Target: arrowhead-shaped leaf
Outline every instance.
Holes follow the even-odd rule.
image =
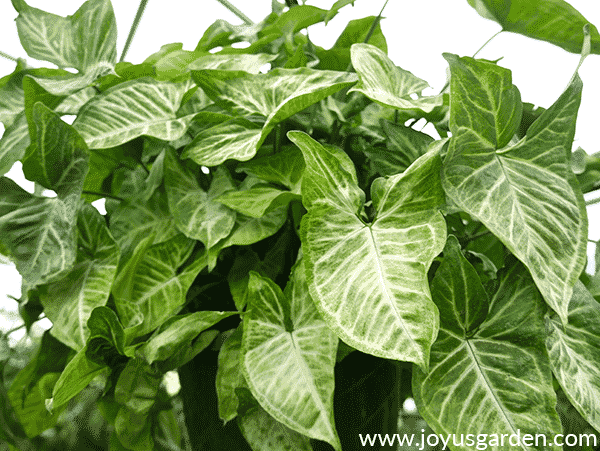
[[[221,203],[234,210],[251,217],[258,218],[273,210],[282,206],[286,206],[293,200],[301,200],[301,195],[279,189],[267,184],[258,184],[247,190],[232,191],[218,197],[216,201]]]
[[[244,327],[242,343],[243,370],[251,392],[266,411],[281,423],[302,434],[328,442],[337,450],[341,450],[334,424],[333,413],[334,366],[338,340],[320,317],[309,295],[303,268],[301,262],[295,268],[284,294],[274,282],[251,271],[249,283],[249,311],[244,317]]]
[[[579,280],[574,286],[573,295],[569,304],[568,317],[568,323],[564,326],[556,315],[552,314],[548,320],[549,332],[545,342],[550,356],[550,360],[554,374],[572,404],[588,423],[596,429],[600,431],[600,412],[597,408],[600,404],[600,305],[590,294]]]
[[[75,68],[82,72],[87,71],[90,67],[98,65],[114,66],[116,59],[116,48],[117,34],[116,21],[110,0],[88,0],[77,10],[73,16],[64,17],[49,13],[30,6],[23,0],[12,0],[13,5],[19,14],[16,20],[20,41],[30,57],[51,62],[62,68]]]
[[[49,281],[69,269],[75,260],[77,251],[76,220],[77,203],[72,200],[65,202],[59,198],[37,197],[25,191],[10,179],[3,176],[0,180],[0,190],[3,194],[0,204],[0,240],[15,260],[16,266],[26,283],[31,286]]]
[[[382,50],[370,44],[354,44],[351,48],[351,57],[353,66],[359,76],[359,81],[349,92],[355,91],[360,92],[374,101],[384,106],[388,106],[399,109],[419,109],[425,112],[430,112],[437,106],[442,104],[441,96],[419,98],[415,100],[410,97],[411,94],[419,93],[429,86],[427,82],[417,77],[410,72],[396,66]]]
[[[189,115],[179,118],[176,114],[186,90],[185,84],[181,83],[159,82],[149,78],[141,78],[118,84],[90,100],[81,110],[73,125],[91,149],[113,147],[129,141],[141,135],[146,135],[168,141],[178,139],[184,134],[194,115]]]
[[[526,136],[518,142],[511,140],[519,127],[522,107],[518,90],[511,84],[511,72],[489,62],[446,55],[451,71],[451,92],[452,104],[450,122],[452,136],[443,169],[443,185],[447,195],[462,209],[482,222],[526,265],[549,306],[566,322],[568,301],[571,297],[572,287],[584,268],[587,236],[587,224],[585,207],[581,193],[575,185],[568,158],[573,140],[577,112],[581,98],[582,83],[577,75],[564,93],[528,130]]]
[[[555,410],[556,398],[553,388],[551,371],[544,343],[544,303],[526,269],[518,262],[498,277],[488,289],[490,295],[489,312],[482,323],[477,324],[485,314],[487,299],[473,270],[461,254],[456,240],[451,238],[444,254],[444,260],[432,282],[432,295],[440,311],[440,330],[437,340],[431,349],[430,371],[426,374],[415,368],[413,372],[412,388],[419,412],[437,434],[455,434],[455,438],[469,434],[476,436],[492,431],[506,440],[502,445],[497,439],[495,449],[533,449],[521,442],[520,447],[510,447],[508,441],[509,434],[543,434],[549,438],[562,432],[560,420]],[[475,447],[456,441],[452,450],[472,451]],[[540,445],[539,450],[558,449]],[[462,279],[463,285],[457,284]]]
[[[216,201],[218,197],[235,190],[235,186],[226,168],[220,167],[214,172],[210,187],[207,192],[202,189],[190,165],[187,166],[180,161],[174,151],[170,150],[166,153],[165,168],[165,182],[169,203],[169,209],[172,213],[177,226],[186,236],[201,241],[207,249],[211,248],[220,240],[228,236],[234,226],[236,217],[236,212]],[[197,173],[201,169],[196,166]]]
[[[78,249],[77,259],[72,269],[60,280],[40,288],[40,299],[46,315],[53,323],[52,334],[66,345],[76,350],[80,350],[85,346],[89,332],[87,323],[92,311],[96,307],[105,305],[108,299],[113,281],[115,277],[119,258],[119,248],[107,229],[104,218],[90,204],[84,204],[79,212],[78,225]]]
[[[572,6],[564,0],[467,0],[470,5],[483,17],[499,23],[505,31],[521,34],[531,38],[549,42],[573,53],[580,53],[583,43],[582,29],[589,21],[584,17]],[[592,37],[592,53],[600,54],[600,36],[594,26]]]
[[[236,171],[245,173],[269,182],[285,186],[291,191],[298,194],[301,192],[301,177],[305,166],[302,154],[295,145],[275,154],[260,158],[254,159],[238,166]]]
[[[23,171],[28,180],[34,181],[49,189],[54,190],[60,198],[73,195],[80,198],[84,181],[88,171],[89,154],[86,144],[76,131],[72,127],[61,120],[59,116],[43,104],[38,102],[33,107],[32,122],[32,144],[27,151],[23,163]]]
[[[13,123],[7,127],[0,139],[0,176],[6,174],[12,167],[14,163],[22,159],[30,142],[29,128],[25,112],[22,110],[16,117]]]
[[[415,362],[423,368],[428,367],[429,349],[438,333],[438,312],[430,296],[427,273],[432,261],[443,249],[446,236],[445,220],[437,208],[445,202],[439,177],[441,163],[438,151],[431,151],[419,159],[403,173],[386,179],[376,179],[371,189],[376,219],[367,224],[363,208],[364,194],[358,187],[352,161],[340,150],[328,150],[302,132],[289,132],[288,136],[302,150],[306,164],[302,185],[303,202],[309,213],[303,218],[301,234],[311,292],[321,313],[328,324],[346,343],[364,352],[386,358]]]

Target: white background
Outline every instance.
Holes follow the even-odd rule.
[[[432,88],[430,93],[439,92],[446,80],[447,63],[442,56],[443,51],[471,57],[500,27],[496,23],[483,19],[468,5],[467,0],[434,0],[412,1],[390,0],[384,13],[382,28],[387,40],[391,59],[399,66],[428,81]],[[570,54],[550,44],[509,33],[501,33],[476,56],[492,60],[502,58],[501,65],[512,70],[514,84],[520,89],[522,101],[548,108],[566,87],[579,61],[579,55]],[[126,60],[138,64],[166,43],[182,42],[185,50],[193,50],[206,28],[217,19],[224,19],[238,25],[240,20],[215,0],[150,0]],[[600,125],[600,55],[591,55],[579,71],[584,83],[583,98],[579,114],[574,149],[580,146],[589,154],[600,151],[599,129]],[[349,20],[378,14],[384,0],[356,0],[355,5],[346,7],[327,25],[319,24],[309,28],[310,38],[317,44],[326,48],[331,47]],[[5,264],[0,259],[0,329],[5,331],[13,327],[17,303],[5,295],[20,296],[20,278],[13,265]],[[26,58],[30,65],[50,67],[49,63],[39,62],[28,58],[19,41],[14,20],[17,15],[9,0],[0,0],[0,50],[15,57]],[[122,50],[139,3],[137,0],[119,0],[113,2],[118,28],[118,50]],[[58,1],[28,0],[31,6],[64,16],[73,14],[84,0],[62,0]],[[271,0],[231,1],[255,22],[261,21],[270,11]],[[596,0],[568,0],[591,23],[600,26],[600,6]],[[588,208],[590,219],[590,239],[600,240],[600,203]],[[18,164],[8,175],[32,192],[32,185],[23,180]],[[0,58],[0,78],[14,70],[14,63]],[[308,1],[309,4],[329,9],[334,0]],[[593,245],[590,246],[588,272],[593,270]],[[10,336],[14,340],[22,336],[22,329]]]

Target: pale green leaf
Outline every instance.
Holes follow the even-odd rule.
[[[180,118],[176,115],[187,87],[182,83],[159,82],[149,78],[141,78],[121,83],[93,98],[83,107],[73,125],[91,149],[113,147],[142,135],[146,135],[168,141],[177,139],[184,134],[194,115],[188,115]]]
[[[179,160],[175,152],[171,150],[167,152],[165,164],[165,182],[169,203],[169,208],[174,218],[175,224],[186,236],[200,241],[210,250],[217,242],[229,235],[235,223],[236,212],[216,201],[218,197],[235,190],[235,186],[227,170],[223,167],[219,167],[213,174],[212,182],[208,191],[203,190],[198,182],[197,175],[200,171],[199,166],[186,165]]]
[[[554,374],[572,404],[588,423],[597,430],[600,430],[600,413],[598,409],[600,401],[600,305],[590,294],[579,280],[574,287],[573,294],[568,307],[568,322],[565,327],[554,313],[547,319],[549,331],[546,340],[546,344]]]
[[[49,281],[67,271],[75,261],[77,249],[76,224],[76,213],[79,203],[70,199],[66,202],[58,198],[37,197],[20,188],[16,183],[3,176],[0,180],[0,192],[4,193],[0,201],[0,241],[8,250],[14,259],[17,268],[27,284],[31,286]]]
[[[419,413],[437,434],[474,435],[496,433],[498,440],[494,449],[534,449],[520,442],[520,446],[509,446],[508,437],[512,434],[544,434],[549,440],[563,430],[555,409],[556,397],[552,383],[552,375],[544,343],[544,327],[543,318],[545,307],[534,283],[524,267],[518,262],[500,275],[488,288],[490,299],[488,316],[475,330],[469,331],[464,327],[474,325],[462,311],[465,307],[472,311],[482,313],[482,308],[487,302],[480,289],[458,290],[459,286],[448,286],[447,277],[450,272],[453,280],[473,276],[473,271],[463,272],[465,265],[455,260],[460,259],[455,241],[455,252],[444,253],[444,261],[436,274],[432,287],[432,295],[440,311],[440,330],[437,340],[431,349],[430,371],[426,374],[415,368],[413,372],[412,388]],[[464,444],[452,446],[453,450],[470,451],[476,449]],[[476,288],[477,280],[464,280],[465,286]],[[544,445],[534,448],[541,450],[562,449]],[[500,435],[505,438],[504,444],[499,443]]]
[[[27,151],[23,161],[23,171],[27,179],[38,183],[48,189],[54,190],[60,198],[72,195],[80,198],[84,181],[88,171],[89,154],[86,144],[76,131],[69,125],[62,121],[58,115],[38,101],[33,108],[31,129],[32,144]]]
[[[414,162],[404,173],[385,179],[377,179],[371,188],[375,218],[370,224],[364,220],[364,195],[353,180],[355,175],[342,168],[341,157],[349,158],[340,151],[338,157],[301,132],[289,132],[288,136],[302,151],[307,164],[302,183],[303,202],[309,213],[303,218],[301,233],[311,294],[328,325],[348,344],[364,352],[386,358],[414,362],[427,369],[430,347],[438,334],[438,311],[430,297],[427,273],[433,259],[442,251],[446,237],[445,221],[437,208],[445,202],[438,173],[441,165],[438,150],[431,151]]]
[[[582,29],[589,21],[571,5],[563,0],[467,0],[470,5],[483,17],[494,21],[501,25],[503,30],[520,34],[531,38],[549,42],[573,53],[580,53],[583,45],[583,36]],[[600,36],[594,26],[592,32],[592,53],[600,54]]]
[[[25,154],[26,150],[30,143],[29,126],[23,109],[16,117],[14,121],[6,129],[0,139],[0,176],[4,175],[11,169],[15,162],[19,161]]]
[[[116,61],[116,44],[117,36],[116,21],[110,0],[87,0],[72,16],[64,17],[49,13],[30,6],[23,0],[12,0],[13,5],[19,14],[16,20],[20,41],[30,57],[51,62],[62,68],[74,68],[84,72],[92,66],[102,64],[112,68]]]
[[[201,333],[214,325],[223,319],[233,315],[238,314],[238,312],[199,311],[189,314],[171,317],[160,326],[146,343],[138,350],[138,354],[149,364],[159,361],[165,360],[185,347],[190,345],[192,341]]]
[[[96,307],[105,305],[108,299],[113,281],[116,274],[119,257],[119,248],[107,229],[104,218],[90,204],[84,204],[79,212],[78,223],[78,252],[76,262],[63,279],[49,284],[40,288],[40,299],[46,315],[53,323],[52,334],[58,339],[68,346],[79,351],[85,346],[89,332],[87,323],[92,311]]]
[[[247,190],[231,191],[222,195],[214,199],[233,210],[237,211],[247,216],[258,218],[273,210],[282,206],[287,206],[292,200],[301,200],[301,195],[279,189],[267,184],[260,184],[254,186]]]
[[[520,141],[511,140],[519,125],[522,108],[518,91],[512,84],[509,71],[489,62],[446,55],[450,65],[452,106],[450,120],[451,140],[443,168],[443,185],[446,193],[456,205],[480,221],[497,237],[526,265],[549,306],[566,322],[568,301],[571,297],[572,287],[584,268],[586,257],[587,221],[583,197],[575,182],[568,158],[573,140],[577,111],[580,103],[582,83],[577,75],[559,99],[534,122]]]
[[[334,423],[333,412],[334,367],[338,340],[320,317],[309,294],[302,263],[296,265],[284,294],[272,280],[251,271],[249,285],[249,310],[244,317],[244,326],[242,344],[244,374],[252,393],[264,409],[276,419],[288,427],[302,434],[328,442],[337,450],[341,449]],[[294,380],[295,384],[289,384],[289,380]]]
[[[425,112],[430,112],[437,106],[442,104],[441,96],[419,98],[415,100],[410,97],[411,94],[419,93],[429,86],[428,83],[409,72],[396,66],[382,50],[370,44],[354,44],[351,48],[351,57],[353,66],[359,76],[360,81],[348,92],[360,92],[374,101],[384,106],[388,106],[399,109],[419,109]]]

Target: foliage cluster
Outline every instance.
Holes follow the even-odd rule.
[[[377,15],[350,22],[331,49],[320,48],[302,31],[314,24],[331,20],[351,0],[338,0],[330,11],[305,4],[288,8],[274,0],[272,13],[261,22],[235,26],[220,19],[207,29],[193,51],[169,43],[140,64],[117,62],[116,25],[110,0],[87,0],[73,16],[59,17],[14,0],[21,43],[31,57],[55,64],[58,68],[31,68],[19,60],[15,71],[0,80],[0,118],[6,129],[0,141],[0,176],[21,160],[25,176],[40,188],[31,194],[6,177],[0,177],[0,253],[14,261],[24,280],[19,312],[28,327],[43,315],[53,323],[33,357],[18,371],[2,372],[0,437],[9,449],[40,449],[42,436],[83,391],[97,393],[96,409],[108,424],[110,450],[286,450],[357,449],[360,434],[397,433],[402,402],[413,396],[420,414],[436,434],[545,434],[550,438],[564,431],[556,409],[558,394],[565,412],[576,411],[583,431],[600,429],[600,272],[584,274],[588,225],[583,195],[600,187],[600,156],[571,151],[583,85],[576,71],[564,93],[547,110],[523,102],[509,70],[492,61],[445,54],[450,70],[449,83],[439,95],[423,95],[428,83],[390,61]],[[600,35],[576,10],[562,0],[467,0],[480,14],[501,24],[504,30],[551,42],[571,52],[600,54]],[[181,395],[174,399],[162,383],[164,375],[176,369],[181,382]],[[0,359],[8,369],[15,356],[1,336]],[[435,127],[436,138],[412,127],[421,118]],[[101,215],[90,203],[105,197],[106,214]],[[182,416],[187,427],[185,441],[177,419]],[[453,450],[482,449],[465,443]],[[71,126],[60,117],[75,115]]]

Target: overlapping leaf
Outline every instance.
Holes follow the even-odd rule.
[[[487,288],[490,296],[489,313],[485,315],[488,303],[474,270],[461,254],[456,239],[451,239],[444,253],[444,261],[438,270],[432,284],[432,295],[440,311],[441,326],[438,338],[431,350],[430,372],[426,374],[417,369],[413,371],[413,391],[419,412],[437,434],[454,434],[458,440],[451,449],[469,451],[476,448],[460,441],[460,436],[496,433],[495,449],[508,449],[508,437],[512,434],[543,434],[549,439],[562,432],[560,420],[555,410],[556,396],[553,389],[551,369],[544,343],[544,304],[534,283],[524,267],[518,262],[501,274],[496,282]],[[512,449],[533,449],[521,443]],[[535,449],[548,450],[558,448],[541,445]],[[498,441],[501,435],[506,439],[503,445]]]
[[[62,17],[31,7],[23,0],[12,0],[13,5],[19,13],[17,20],[17,26],[21,43],[29,55],[34,58],[51,62],[62,68],[75,68],[81,71],[85,71],[92,66],[101,63],[114,66],[116,59],[116,41],[117,37],[116,22],[110,0],[88,0],[77,10],[73,16]]]
[[[167,241],[146,248],[141,246],[137,247],[129,262],[120,271],[126,275],[116,281],[113,291],[120,320],[125,326],[132,326],[126,331],[128,340],[151,331],[162,324],[166,319],[178,312],[185,303],[187,291],[197,275],[206,266],[205,259],[199,257],[191,264],[182,268],[193,249],[193,241],[180,234]],[[142,322],[137,325],[139,313],[142,317]]]
[[[80,350],[85,346],[89,333],[87,322],[94,308],[106,304],[116,272],[119,258],[119,248],[109,232],[102,217],[91,205],[85,204],[79,212],[78,224],[78,249],[77,258],[73,267],[62,279],[40,288],[40,299],[47,317],[52,321],[53,325],[51,332],[55,337],[73,349]]]
[[[220,196],[216,200],[229,208],[251,217],[259,218],[281,206],[287,206],[292,200],[301,200],[301,196],[297,194],[277,188],[267,184],[258,184],[246,190],[232,191]]]
[[[165,170],[165,181],[169,204],[169,208],[173,215],[176,225],[186,236],[201,241],[209,249],[215,246],[218,241],[228,236],[235,224],[236,215],[234,211],[218,202],[214,199],[236,189],[232,180],[226,169],[221,167],[215,171],[208,191],[203,190],[191,168],[181,163],[174,151],[168,151],[166,155]],[[199,173],[199,166],[195,168]]]
[[[21,159],[25,154],[25,152],[30,143],[29,127],[27,121],[24,110],[22,110],[16,117],[13,123],[7,127],[0,139],[0,175],[4,175],[12,168],[13,164]]]
[[[294,270],[284,294],[272,280],[251,272],[249,284],[249,311],[244,318],[244,328],[242,342],[243,370],[251,392],[267,412],[286,426],[307,436],[329,442],[337,450],[341,450],[334,424],[333,411],[334,366],[337,347],[337,338],[320,317],[310,297],[302,265],[298,264]],[[295,384],[290,384],[289,380],[295,380]]]
[[[265,121],[262,128],[243,118],[237,118],[207,130],[197,137],[186,147],[183,157],[192,158],[196,163],[208,166],[214,166],[228,159],[246,161],[253,157],[259,147],[276,124],[334,93],[351,85],[356,81],[356,75],[348,73],[329,71],[319,71],[303,68],[297,69],[276,69],[265,74],[254,75],[241,72],[231,72],[211,70],[192,71],[192,75],[196,83],[219,105],[238,115],[257,116],[262,117]]]
[[[483,17],[494,21],[500,24],[504,30],[524,35],[528,37],[552,43],[570,52],[577,53],[581,51],[583,40],[582,28],[589,22],[572,6],[563,0],[467,0],[470,5]],[[600,36],[595,28],[592,32],[592,53],[600,54]]]
[[[443,103],[441,96],[427,97],[421,97],[415,100],[410,97],[411,94],[419,93],[429,86],[427,82],[415,76],[410,72],[396,66],[382,50],[370,44],[354,44],[351,48],[351,57],[353,66],[359,76],[360,80],[349,92],[356,91],[362,93],[377,103],[399,109],[418,109],[428,113]]]
[[[252,160],[237,167],[237,172],[243,172],[268,182],[285,186],[294,193],[300,193],[301,187],[301,177],[305,166],[302,154],[297,147],[293,146],[283,150],[276,154]]]
[[[0,201],[0,240],[15,260],[16,266],[26,283],[31,286],[49,281],[69,269],[75,260],[77,251],[76,222],[76,213],[77,205],[72,201],[66,202],[58,198],[47,198],[34,196],[21,188],[14,182],[3,176],[0,180],[0,191],[3,195]]]
[[[364,194],[358,187],[353,165],[346,154],[338,150],[327,150],[302,132],[289,132],[288,136],[302,150],[306,164],[302,185],[303,202],[309,213],[303,218],[301,234],[311,292],[321,313],[328,324],[345,342],[364,352],[387,358],[414,362],[427,369],[430,347],[438,334],[438,312],[431,299],[427,279],[427,272],[434,257],[442,250],[446,235],[445,222],[437,207],[445,202],[439,177],[440,159],[436,150],[424,155],[402,174],[385,179],[377,179],[371,188],[375,217],[372,223],[366,223],[363,206]]]
[[[119,84],[111,88],[89,101],[82,109],[73,125],[91,149],[113,147],[133,139],[141,135],[145,135],[169,141],[177,139],[184,134],[194,115],[189,115],[179,118],[176,114],[186,90],[185,84],[181,83],[160,82],[149,78],[141,78]]]
[[[242,386],[245,383],[241,367],[242,326],[240,325],[227,339],[220,348],[218,359],[218,366],[216,378],[216,386],[218,401],[219,416],[224,422],[228,422],[236,417],[239,404],[235,389]]]
[[[482,222],[527,266],[546,301],[566,322],[568,301],[571,297],[572,288],[584,266],[587,234],[587,218],[581,193],[575,185],[568,158],[573,140],[577,112],[581,98],[582,83],[577,75],[559,99],[529,128],[525,137],[517,142],[511,141],[520,123],[522,107],[518,90],[511,82],[510,72],[492,63],[446,54],[452,73],[451,85],[452,107],[450,121],[450,129],[453,135],[443,169],[443,185],[447,195],[461,208]]]
[[[549,328],[546,344],[548,350],[553,371],[562,388],[573,405],[589,424],[600,431],[600,414],[598,407],[600,400],[600,305],[590,294],[579,280],[574,287],[573,294],[568,307],[568,323],[564,326],[556,315],[552,314],[548,320]]]

